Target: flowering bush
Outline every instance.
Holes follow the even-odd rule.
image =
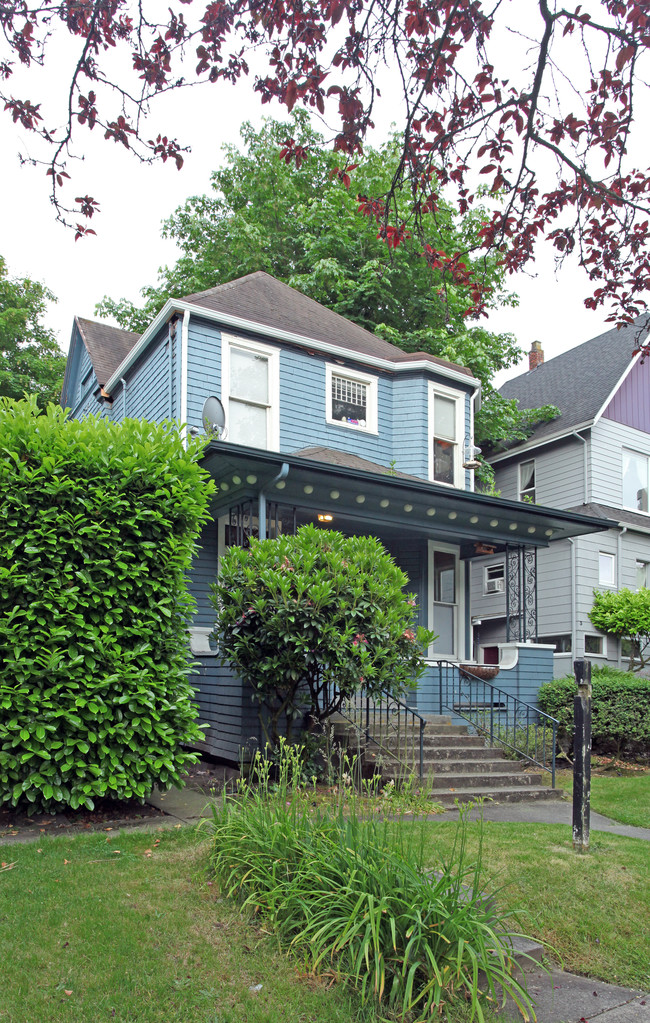
[[[293,721],[307,713],[321,721],[337,710],[345,699],[361,689],[373,696],[387,689],[396,697],[415,685],[424,668],[422,651],[432,640],[432,633],[415,625],[416,601],[402,590],[409,581],[375,537],[349,536],[307,525],[294,536],[283,536],[275,540],[252,541],[249,549],[231,547],[222,558],[218,583],[213,589],[213,599],[218,615],[217,627],[225,659],[232,664],[242,679],[249,682],[269,715],[269,739],[276,741],[281,719],[286,719],[289,735]]]

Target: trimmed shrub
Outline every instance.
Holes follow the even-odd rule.
[[[606,753],[613,749],[617,752],[650,752],[650,680],[608,667],[592,669],[592,743],[594,748]],[[567,742],[571,743],[573,739],[573,717],[574,697],[577,691],[574,676],[567,677],[541,685],[538,699],[540,707],[546,712],[557,718]]]
[[[185,577],[200,526],[206,519],[212,484],[197,463],[202,445],[190,441],[187,451],[176,427],[130,420],[118,425],[97,418],[67,421],[65,411],[52,405],[40,416],[33,401],[0,403],[0,802],[48,810],[94,806],[95,797],[143,799],[156,784],[165,789],[178,782],[182,766],[197,757],[180,746],[201,738],[188,679],[187,621],[191,608]]]
[[[403,591],[409,580],[375,537],[349,536],[308,525],[291,534],[271,540],[251,541],[250,548],[231,547],[221,559],[218,585],[214,586],[212,597],[218,616],[217,627],[225,657],[252,687],[257,699],[269,712],[268,737],[275,743],[281,719],[286,718],[288,735],[293,720],[309,712],[315,720],[323,720],[339,709],[341,702],[360,690],[372,695],[388,689],[395,697],[414,686],[424,669],[423,650],[433,639],[433,633],[413,625],[417,610],[414,598]]]

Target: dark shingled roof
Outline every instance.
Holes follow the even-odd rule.
[[[646,531],[650,528],[650,522],[647,515],[643,514],[638,514],[633,511],[627,509],[615,508],[594,503],[589,503],[569,508],[567,511],[591,516],[595,518],[613,520],[627,524],[633,527],[637,526]]]
[[[321,446],[315,446],[306,448],[293,452],[294,455],[311,460],[327,464],[340,466],[359,471],[383,474],[409,480],[413,480],[422,483],[422,478],[392,470],[389,466],[382,465],[353,454]]]
[[[140,335],[136,333],[86,319],[76,316],[75,321],[88,353],[99,384],[103,387],[123,361],[139,339]]]
[[[356,355],[385,359],[397,363],[425,360],[441,367],[449,367],[471,378],[471,371],[465,367],[450,363],[427,353],[407,353],[264,272],[259,271],[203,292],[188,296],[183,300],[193,305],[243,318],[276,330],[281,330],[296,334],[305,339],[329,343]]]
[[[549,404],[556,405],[562,414],[550,422],[539,424],[529,439],[537,443],[581,424],[591,423],[630,364],[637,339],[639,324],[633,324],[620,330],[612,329],[572,349],[505,383],[499,390],[503,397],[517,399],[521,408],[527,409]]]

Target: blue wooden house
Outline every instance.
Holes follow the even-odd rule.
[[[419,601],[421,621],[439,635],[428,655],[428,668],[411,702],[423,713],[443,710],[440,664],[450,671],[475,657],[470,587],[472,559],[508,551],[511,641],[501,647],[500,686],[533,703],[540,683],[552,677],[552,645],[537,645],[536,551],[558,541],[606,528],[606,523],[582,514],[474,493],[473,424],[481,387],[468,370],[424,353],[408,354],[260,271],[182,300],[170,299],[142,336],[80,318],[75,319],[62,396],[73,417],[96,413],[118,420],[127,417],[182,421],[190,432],[203,431],[202,410],[208,396],[219,397],[225,411],[225,429],[207,445],[204,462],[218,485],[210,524],[204,532],[190,579],[197,609],[190,633],[202,719],[209,724],[205,747],[214,754],[237,761],[242,744],[258,732],[257,711],[247,691],[220,658],[210,637],[214,619],[207,592],[218,571],[219,554],[231,543],[245,543],[249,536],[274,537],[310,521],[346,532],[377,535],[407,574]]]

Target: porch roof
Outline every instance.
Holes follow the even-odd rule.
[[[362,528],[424,534],[464,546],[463,555],[467,557],[490,553],[476,548],[483,545],[501,550],[506,543],[530,546],[548,546],[549,542],[615,527],[615,522],[578,513],[498,498],[453,488],[398,473],[354,455],[325,448],[314,448],[295,453],[279,453],[213,440],[206,447],[203,464],[217,482],[218,491],[213,508],[219,513],[244,500],[256,499],[263,490],[267,500],[293,506],[316,518],[320,512],[333,515],[332,528]]]

